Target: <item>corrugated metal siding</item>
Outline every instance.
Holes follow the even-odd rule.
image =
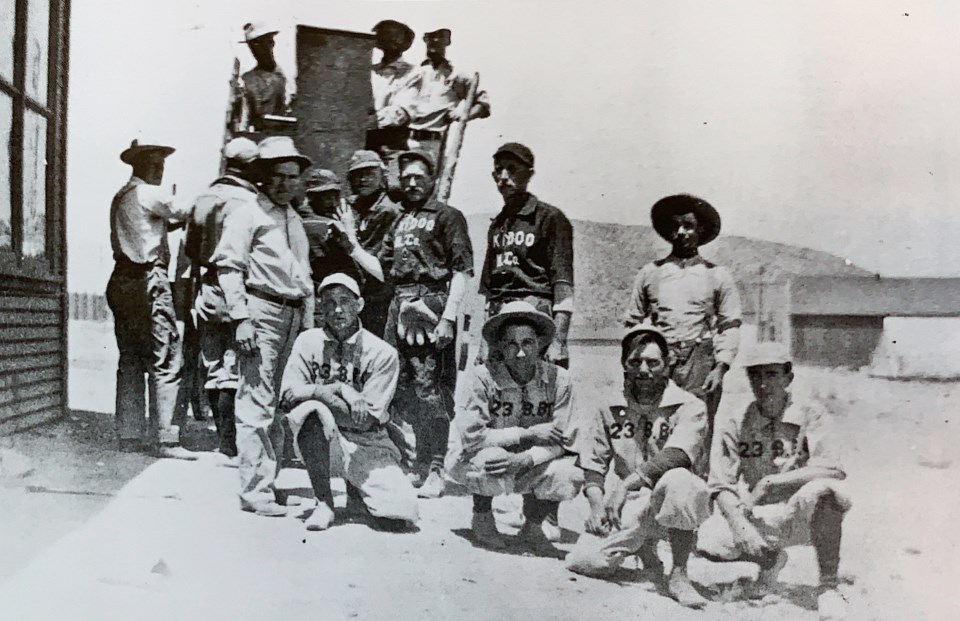
[[[55,285],[44,291],[0,291],[0,434],[10,433],[61,416],[66,404],[64,370],[66,362],[66,349],[63,337],[63,298],[57,291],[62,285]]]

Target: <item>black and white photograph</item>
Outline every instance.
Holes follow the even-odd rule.
[[[927,621],[960,619],[960,216],[960,5],[948,0],[629,1],[625,0],[273,0],[0,0],[0,619],[15,621],[262,621],[712,620]]]

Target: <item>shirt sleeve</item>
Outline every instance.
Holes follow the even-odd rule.
[[[569,220],[564,214],[558,212],[549,219],[548,234],[551,240],[549,262],[548,268],[550,279],[553,284],[559,283],[574,284],[574,269],[573,228]]]
[[[489,374],[483,366],[478,366],[471,372],[469,393],[461,407],[459,405],[453,423],[462,438],[464,453],[473,454],[484,448],[494,446],[509,447],[520,443],[520,432],[519,428],[495,429],[490,428],[492,417],[489,410],[489,399],[492,388]]]
[[[448,212],[444,219],[445,223],[442,242],[447,260],[447,267],[453,272],[464,272],[473,277],[473,254],[472,245],[469,235],[467,222],[463,214],[457,209],[447,207]]]
[[[224,218],[221,236],[210,262],[217,267],[218,282],[223,290],[228,314],[232,320],[246,319],[249,315],[247,308],[245,285],[245,278],[249,263],[249,255],[256,225],[251,209],[233,209]]]
[[[180,222],[186,220],[190,213],[191,205],[187,204],[179,204],[175,201],[174,196],[161,187],[148,184],[142,184],[137,187],[137,195],[139,203],[149,212],[159,218]]]
[[[797,450],[804,451],[807,455],[806,465],[830,469],[844,474],[844,471],[834,439],[836,435],[832,433],[829,415],[825,409],[818,404],[808,404],[804,406],[792,404],[784,415],[783,422],[797,425],[800,429],[797,441],[798,445]]]
[[[364,383],[362,394],[368,408],[368,414],[383,424],[389,419],[389,407],[396,390],[399,374],[399,361],[397,352],[392,348],[384,348],[373,361],[370,368],[370,375]]]
[[[488,230],[487,237],[487,245],[485,253],[483,265],[481,270],[479,286],[479,293],[486,297],[489,291],[491,273],[493,269],[495,252],[493,247],[492,238],[493,236],[492,231]]]
[[[626,311],[624,315],[624,323],[628,328],[643,322],[649,313],[649,305],[646,292],[646,288],[649,274],[649,267],[645,266],[640,269],[634,283]]]
[[[680,405],[676,413],[676,422],[663,448],[677,448],[683,450],[688,456],[691,462],[695,464],[704,451],[708,424],[706,411],[706,407],[702,401],[695,399]]]
[[[725,490],[739,496],[740,458],[738,449],[739,435],[739,427],[738,420],[731,412],[721,409],[715,420],[715,429],[711,450],[708,484],[712,494]]]
[[[605,409],[599,408],[583,419],[577,428],[577,446],[576,450],[578,465],[585,472],[585,476],[602,487],[613,457],[613,450],[607,430],[605,418]]]
[[[280,395],[290,388],[317,384],[317,379],[313,374],[311,362],[312,358],[310,352],[318,350],[311,346],[312,335],[308,332],[303,332],[296,338],[282,375]]]
[[[742,319],[741,303],[738,289],[729,270],[718,266],[717,271],[718,282],[715,297],[717,325],[717,334],[714,340],[715,356],[716,360],[731,366],[739,347],[740,327]]]

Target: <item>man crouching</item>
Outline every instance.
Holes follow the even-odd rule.
[[[745,352],[744,364],[755,400],[747,408],[728,412],[718,420],[718,431],[713,442],[709,481],[717,510],[701,527],[698,548],[703,555],[716,560],[754,560],[760,565],[760,590],[775,587],[780,569],[787,563],[786,546],[813,544],[819,568],[818,610],[822,620],[844,617],[845,602],[837,590],[842,521],[851,504],[843,481],[845,474],[837,454],[836,442],[829,431],[829,415],[815,402],[794,402],[788,389],[793,379],[792,364],[787,347],[766,341]]]
[[[603,404],[594,420],[593,431],[585,436],[581,451],[581,464],[585,471],[585,493],[591,508],[586,531],[566,559],[568,569],[588,576],[607,577],[616,571],[626,556],[636,554],[658,585],[681,604],[693,608],[703,607],[707,602],[693,587],[686,574],[687,559],[695,543],[697,526],[709,516],[709,494],[706,484],[692,472],[706,455],[704,444],[707,432],[706,407],[702,401],[677,386],[669,377],[668,344],[661,331],[650,325],[640,324],[628,330],[621,342],[621,359],[624,375],[624,392],[611,403]],[[655,547],[661,538],[670,541],[673,565],[668,581]]]
[[[582,471],[576,466],[574,454],[566,448],[570,443],[571,380],[567,371],[542,359],[543,353],[552,341],[556,328],[552,318],[524,301],[507,303],[485,323],[482,334],[491,351],[498,351],[503,355],[471,370],[465,402],[457,404],[447,461],[449,476],[473,493],[472,531],[477,542],[489,548],[503,549],[504,543],[497,529],[492,511],[492,498],[496,495],[518,493],[523,495],[523,513],[525,521],[518,535],[521,542],[536,551],[555,552],[541,529],[543,520],[562,501],[576,497],[583,480]]]
[[[400,467],[400,453],[387,434],[388,407],[395,393],[399,371],[398,355],[395,349],[362,327],[358,318],[363,302],[357,282],[346,274],[336,273],[325,278],[318,287],[318,316],[323,326],[302,332],[295,342],[281,382],[282,403],[300,455],[308,471],[319,504],[306,521],[307,530],[325,530],[334,522],[333,499],[330,482],[332,454],[342,462],[348,497],[348,509],[358,509],[369,514],[378,526],[392,531],[410,528],[418,519],[416,491]]]

